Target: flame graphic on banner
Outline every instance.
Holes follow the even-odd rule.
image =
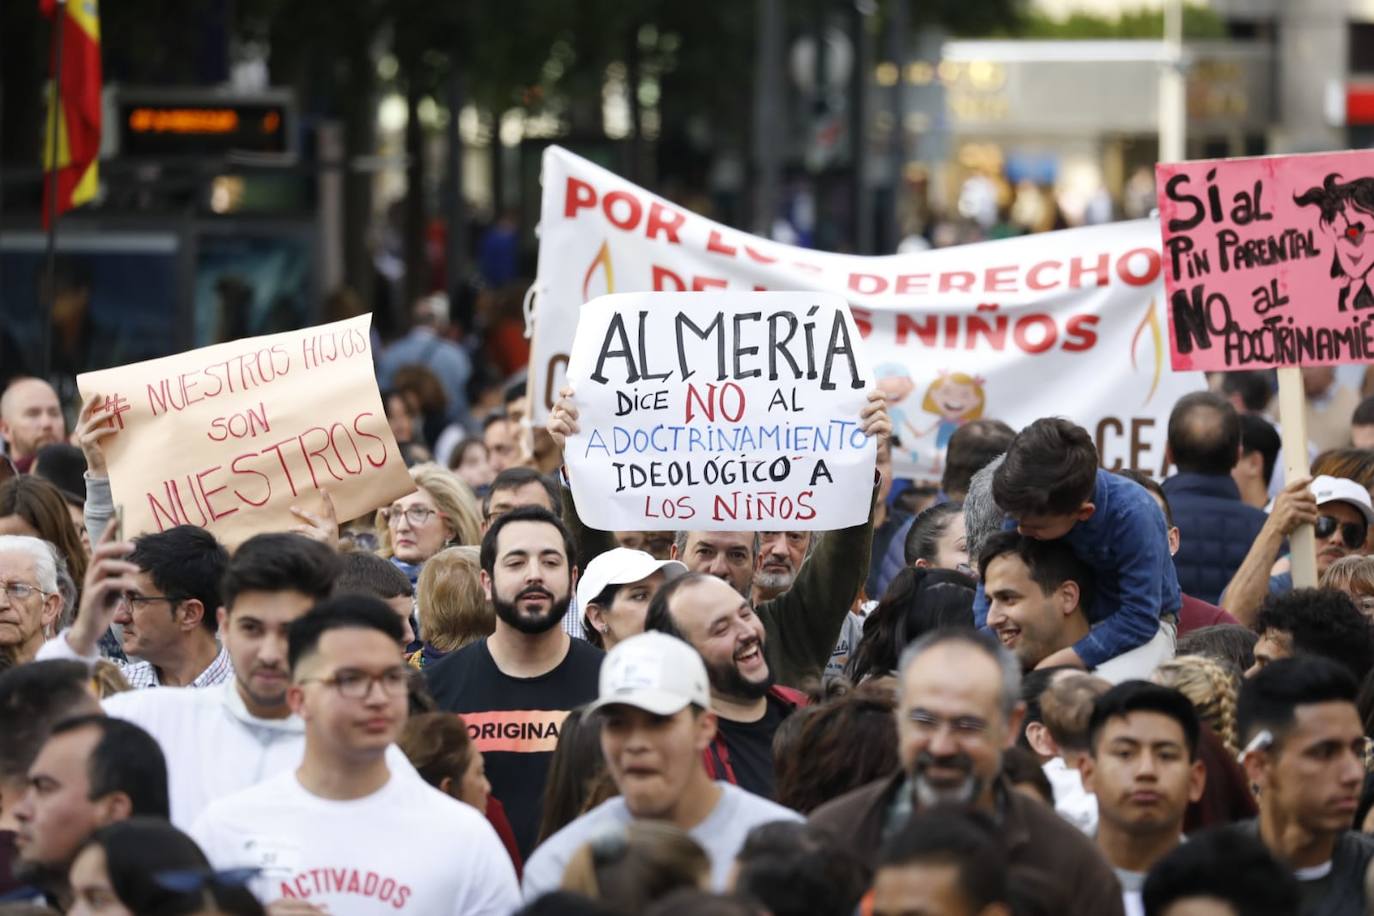
[[[1163,358],[1163,339],[1156,309],[1156,301],[1152,298],[1144,316],[1135,331],[1131,346],[1131,363],[1133,370],[1138,368],[1136,353],[1141,336],[1148,326],[1151,333],[1154,356],[1154,369],[1152,382],[1148,393],[1141,406],[1148,405],[1156,392],[1161,378]]]
[[[583,302],[587,301],[593,297],[589,295],[589,287],[593,276],[598,266],[603,268],[606,280],[606,294],[614,293],[614,277],[608,241],[603,242],[598,252],[591,262],[584,277],[583,288]]]

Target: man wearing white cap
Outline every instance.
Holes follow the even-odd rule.
[[[667,634],[652,632],[632,636],[619,643],[606,657],[599,675],[599,697],[587,710],[602,717],[601,747],[610,773],[620,794],[576,819],[545,841],[526,862],[523,879],[524,897],[529,901],[560,887],[565,867],[575,850],[604,833],[638,819],[664,820],[688,832],[707,852],[712,861],[713,886],[724,888],[734,857],[753,826],[781,820],[801,821],[799,814],[728,784],[711,780],[703,766],[703,753],[715,736],[717,718],[710,708],[710,689],[705,665],[694,648]]]
[[[1246,625],[1252,625],[1265,595],[1286,593],[1294,587],[1287,558],[1278,561],[1278,554],[1286,538],[1302,524],[1313,524],[1316,538],[1317,570],[1319,576],[1335,561],[1346,556],[1365,554],[1368,530],[1374,522],[1374,507],[1368,490],[1353,480],[1322,475],[1310,480],[1304,479],[1288,484],[1271,505],[1269,517],[1222,597],[1222,606]]]
[[[626,638],[644,632],[644,622],[649,603],[660,587],[687,572],[686,566],[677,560],[658,560],[645,551],[623,548],[615,548],[599,555],[589,562],[576,587],[577,606],[584,612],[583,629],[589,642],[608,651]]]

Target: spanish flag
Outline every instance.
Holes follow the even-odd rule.
[[[52,105],[54,93],[50,87],[48,94],[49,108],[43,139],[45,178],[42,218],[45,229],[49,220],[54,167],[56,171],[57,214],[61,214],[93,198],[98,186],[97,166],[101,133],[101,98],[102,84],[98,0],[39,0],[40,13],[53,20],[53,27],[59,29],[62,43],[60,73],[50,64],[50,72],[57,85],[55,113]],[[53,116],[57,118],[56,146],[53,150]]]

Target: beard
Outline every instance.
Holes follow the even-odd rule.
[[[962,805],[971,804],[981,794],[983,782],[974,771],[973,761],[966,754],[960,753],[940,758],[923,751],[917,756],[912,781],[918,807],[928,807],[944,803]],[[933,765],[938,765],[943,768],[963,770],[965,776],[959,783],[954,785],[936,785],[926,778],[925,771]]]
[[[519,632],[530,635],[538,635],[546,632],[560,623],[570,604],[571,594],[566,594],[560,599],[541,586],[530,586],[516,594],[513,601],[506,602],[493,592],[492,603],[497,617]],[[549,598],[551,603],[547,611],[530,613],[521,610],[518,603],[527,596],[543,596]]]
[[[791,588],[795,581],[795,572],[789,569],[785,572],[778,572],[761,570],[755,573],[755,584],[765,590],[782,592]]]
[[[712,691],[726,697],[750,701],[756,700],[766,695],[774,683],[774,676],[770,668],[768,675],[761,681],[750,681],[740,673],[734,659],[724,663],[706,663],[708,679]],[[752,640],[738,649],[736,655],[748,651],[757,646],[762,655],[762,641]]]

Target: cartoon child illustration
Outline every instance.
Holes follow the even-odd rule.
[[[922,434],[911,423],[904,409],[900,405],[915,391],[915,384],[908,369],[900,363],[886,363],[875,367],[876,387],[884,395],[894,432],[894,450],[898,438],[902,436],[904,430],[909,430],[914,438],[919,438]],[[913,463],[917,460],[917,452],[911,449],[910,458]]]
[[[1319,207],[1321,214],[1319,227],[1332,241],[1334,252],[1331,269],[1331,278],[1344,278],[1338,301],[1339,310],[1344,313],[1350,308],[1358,310],[1374,308],[1374,294],[1370,290],[1368,275],[1374,264],[1374,245],[1370,239],[1374,224],[1374,177],[1359,178],[1347,183],[1341,183],[1339,173],[1327,174],[1321,187],[1315,187],[1293,198],[1298,205]]]
[[[922,403],[922,409],[929,413],[936,414],[940,419],[922,434],[927,435],[936,432],[935,454],[935,470],[939,470],[940,458],[956,430],[965,423],[981,417],[985,406],[984,379],[961,372],[942,372],[927,390]]]

